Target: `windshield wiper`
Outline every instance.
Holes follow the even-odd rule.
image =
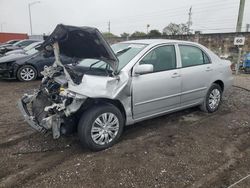
[[[116,55],[119,56],[124,53],[128,51],[130,48],[131,50],[131,47],[127,47],[127,48],[122,49],[115,52]]]
[[[102,61],[100,60],[99,60],[95,62],[90,65],[89,70],[91,70],[93,66],[99,63],[100,62]]]

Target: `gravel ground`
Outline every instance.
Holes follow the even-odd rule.
[[[16,101],[24,92],[31,91],[38,86],[40,81],[36,81],[28,83],[22,83],[15,81],[0,81],[0,163],[0,187],[172,187],[227,187],[250,173],[250,91],[235,87],[226,93],[219,111],[213,114],[201,113],[197,107],[146,121],[127,127],[119,143],[107,150],[99,152],[91,152],[83,148],[79,144],[77,136],[63,137],[58,140],[54,140],[49,136],[45,136],[35,132],[24,122],[16,106]],[[237,76],[235,83],[238,86],[247,88],[250,84],[250,76]],[[250,177],[233,187],[250,187]]]

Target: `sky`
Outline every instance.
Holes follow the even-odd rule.
[[[52,32],[56,25],[60,23],[78,26],[89,26],[96,27],[103,32],[108,32],[108,23],[110,20],[110,28],[111,32],[119,36],[122,32],[132,33],[135,31],[147,32],[147,24],[151,25],[148,30],[157,29],[160,31],[170,23],[186,23],[188,20],[188,10],[192,6],[192,24],[191,29],[195,31],[198,30],[204,33],[219,32],[233,32],[235,31],[240,0],[40,0],[40,2],[32,5],[31,10],[33,34],[48,34]],[[0,0],[0,24],[2,32],[18,32],[30,34],[28,4],[37,0]],[[246,23],[250,23],[250,0],[246,0],[242,31],[246,31]]]

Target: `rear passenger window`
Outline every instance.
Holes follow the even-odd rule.
[[[206,64],[210,63],[210,61],[206,54],[203,51],[196,47],[192,46],[183,45],[179,45],[180,53],[181,55],[182,67],[186,67],[199,65]]]
[[[145,56],[140,62],[140,64],[152,64],[154,68],[154,72],[164,71],[174,69],[176,68],[176,60],[175,47],[172,45],[166,45],[168,46],[164,46],[158,47],[154,49]]]

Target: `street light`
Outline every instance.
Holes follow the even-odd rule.
[[[29,14],[30,28],[30,32],[32,36],[32,25],[31,12],[31,6],[35,4],[40,3],[40,1],[36,1],[32,2],[28,4]]]

